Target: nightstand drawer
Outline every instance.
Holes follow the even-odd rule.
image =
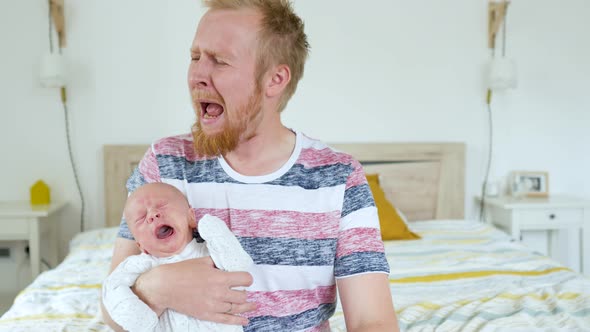
[[[567,208],[549,208],[547,209],[523,209],[518,211],[520,223],[520,227],[540,227],[554,229],[565,228],[582,225],[583,221],[584,213],[583,209]]]

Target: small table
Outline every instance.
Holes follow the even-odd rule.
[[[521,241],[521,231],[532,230],[543,230],[551,232],[555,230],[568,230],[568,235],[573,233],[581,235],[578,249],[581,257],[581,262],[576,262],[575,268],[585,273],[590,273],[590,201],[578,198],[560,195],[552,195],[545,198],[531,198],[525,197],[519,198],[507,196],[503,197],[485,197],[486,220],[490,220],[493,224],[506,231],[514,240]],[[553,236],[549,236],[548,247],[549,254],[554,256],[554,252],[555,232]],[[478,197],[478,202],[482,199]]]
[[[55,229],[55,224],[51,223],[52,216],[67,204],[64,202],[56,202],[46,205],[33,206],[27,201],[2,201],[0,204],[0,241],[7,240],[24,240],[28,241],[30,257],[31,271],[33,279],[40,273],[41,255],[40,256],[41,235],[47,232],[50,233],[48,237],[42,237],[48,241],[55,259],[57,263],[58,255],[57,251],[58,245],[57,232]]]

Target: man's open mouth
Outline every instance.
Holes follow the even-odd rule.
[[[156,230],[156,237],[159,239],[164,239],[169,237],[173,235],[175,232],[173,228],[167,225],[160,225]]]
[[[219,104],[218,103],[206,102],[200,102],[201,109],[203,118],[208,119],[213,119],[219,117],[224,111],[223,107]]]

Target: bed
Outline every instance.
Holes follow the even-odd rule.
[[[453,331],[558,330],[579,331],[590,330],[590,279],[568,269],[549,258],[533,252],[490,225],[464,219],[464,145],[459,143],[411,143],[383,144],[343,144],[334,146],[353,155],[363,162],[366,173],[378,173],[387,196],[407,217],[409,226],[422,239],[385,242],[386,253],[391,268],[390,285],[400,326],[405,331]],[[147,149],[146,145],[128,146],[104,146],[106,227],[77,234],[71,242],[69,254],[59,266],[43,273],[18,295],[11,309],[0,318],[0,331],[109,331],[100,318],[99,299],[101,283],[107,273],[123,202],[126,196],[124,185],[126,178]],[[332,331],[346,331],[342,311],[339,306],[331,321]]]

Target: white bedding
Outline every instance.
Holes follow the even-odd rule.
[[[102,280],[106,277],[110,264],[114,240],[117,232],[117,227],[79,233],[70,243],[70,253],[60,265],[53,269],[42,273],[26,288],[17,296],[13,305],[0,319],[0,331],[111,331],[100,319],[99,299]]]

